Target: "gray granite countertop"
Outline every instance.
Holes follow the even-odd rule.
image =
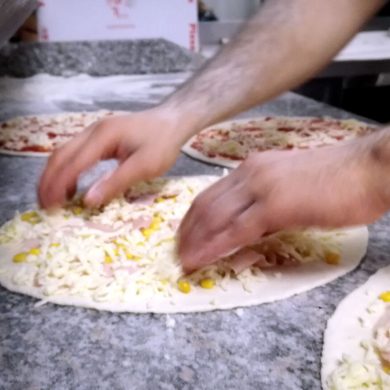
[[[202,57],[164,39],[141,39],[138,40],[75,42],[41,42],[9,44],[0,49],[0,76],[28,77],[40,73],[46,73],[61,76],[69,76],[84,73],[96,76],[104,76],[120,74],[143,74],[177,72],[193,70],[203,61]]]
[[[37,307],[35,299],[12,293],[0,288],[0,389],[21,390],[68,389],[135,389],[139,390],[160,389],[223,389],[320,390],[320,362],[323,333],[327,320],[340,300],[365,280],[377,269],[389,263],[390,243],[388,237],[390,221],[387,216],[370,227],[370,238],[367,255],[357,270],[327,285],[285,300],[244,309],[193,314],[155,315],[114,314],[92,310],[47,304]],[[22,158],[1,156],[0,161],[0,218],[3,223],[18,210],[22,210],[34,204],[36,183],[45,163],[44,158]],[[242,116],[251,116],[257,114],[350,116],[343,112],[293,94],[287,94]],[[169,174],[221,173],[219,168],[193,161],[182,154]],[[82,105],[82,109],[113,108],[125,108],[122,101],[94,99]],[[98,174],[112,166],[112,161],[102,164],[83,178],[82,186],[88,185]],[[38,112],[43,109],[19,102],[13,113]],[[63,101],[57,109],[75,109],[77,103]],[[126,102],[126,108],[140,109],[139,104]]]

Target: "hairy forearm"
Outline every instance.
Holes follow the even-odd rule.
[[[367,19],[383,4],[382,0],[269,0],[230,44],[229,44],[197,74],[164,102],[163,106],[175,110],[189,122],[189,133],[194,133],[202,128],[270,99],[287,90],[293,88],[312,76],[331,60],[334,56],[350,39]],[[183,137],[191,135],[186,133]]]

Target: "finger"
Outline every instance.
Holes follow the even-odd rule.
[[[70,157],[74,154],[75,150],[78,150],[81,144],[83,144],[89,136],[90,130],[86,129],[84,132],[79,134],[73,139],[54,151],[51,155],[48,160],[45,168],[41,176],[38,188],[38,197],[41,207],[47,208],[53,206],[50,203],[50,188],[53,178],[57,177],[59,173],[67,162],[70,161]]]
[[[96,182],[88,191],[84,198],[84,203],[89,207],[97,207],[108,202],[110,200],[126,191],[130,186],[136,182],[152,178],[160,174],[157,164],[151,161],[149,152],[139,150],[133,154],[114,171],[109,175]]]
[[[217,204],[220,197],[232,191],[240,179],[235,170],[227,176],[223,178],[198,195],[184,218],[179,228],[179,232],[180,236],[186,237],[190,235],[197,220],[199,220],[199,215],[202,215],[202,210],[206,210],[211,211],[211,204]],[[206,219],[210,219],[207,215]]]
[[[265,212],[262,203],[255,203],[242,212],[226,229],[208,241],[202,243],[201,245],[188,247],[181,247],[179,254],[184,271],[188,273],[212,263],[245,246],[255,243],[267,230],[267,222],[265,218]]]
[[[254,202],[242,186],[238,185],[219,197],[209,204],[205,203],[199,205],[195,200],[194,207],[195,211],[192,220],[188,226],[179,232],[180,238],[180,246],[198,248],[205,245],[222,231],[226,230],[230,224],[234,223],[237,217],[245,211]]]
[[[66,201],[67,195],[71,189],[75,187],[78,178],[81,173],[92,166],[103,158],[114,152],[115,146],[115,138],[106,132],[92,132],[93,137],[87,137],[83,143],[78,143],[76,147],[72,147],[72,153],[62,154],[57,157],[56,167],[46,179],[42,191],[45,191],[45,200],[44,207],[49,207],[61,205]]]

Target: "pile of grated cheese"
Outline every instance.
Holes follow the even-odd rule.
[[[175,245],[175,235],[180,222],[196,195],[220,178],[212,176],[195,176],[180,178],[163,178],[141,183],[131,188],[126,194],[98,210],[84,209],[80,200],[76,200],[54,213],[38,210],[34,210],[19,214],[0,228],[0,249],[9,255],[0,259],[0,274],[16,285],[34,289],[44,296],[74,296],[91,299],[97,302],[125,302],[141,297],[152,297],[158,295],[169,297],[178,292],[189,293],[197,289],[228,288],[231,277],[240,280],[244,289],[248,281],[264,281],[264,275],[258,267],[251,267],[236,275],[229,266],[229,257],[200,270],[189,276],[183,276]],[[282,232],[264,238],[255,248],[272,262],[275,256],[295,259],[299,264],[323,259],[334,266],[336,245],[329,236],[306,232]]]
[[[358,358],[354,356],[344,355],[337,367],[331,374],[327,380],[327,390],[360,390],[364,389],[371,390],[390,390],[390,367],[386,366],[380,357],[378,351],[382,350],[390,345],[390,330],[386,325],[386,329],[381,328],[373,329],[370,340],[360,340],[359,347],[362,353],[362,357]],[[367,309],[363,316],[359,318],[359,322],[362,327],[372,326],[370,318],[371,315],[384,312],[390,308],[390,292],[386,292],[378,297]]]

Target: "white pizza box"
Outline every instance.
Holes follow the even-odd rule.
[[[198,51],[197,0],[61,0],[42,0],[37,13],[38,23],[38,35],[40,41],[71,41],[94,40],[115,40],[163,38],[193,51]]]

